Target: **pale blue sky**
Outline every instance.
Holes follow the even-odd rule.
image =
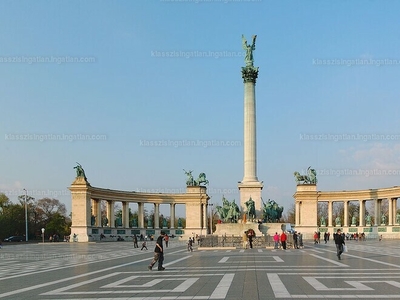
[[[183,169],[206,173],[210,181],[209,192],[213,203],[220,203],[223,192],[228,200],[239,199],[237,184],[243,177],[243,85],[240,71],[244,64],[241,37],[243,33],[250,41],[253,34],[258,34],[254,58],[260,72],[256,87],[258,151],[258,178],[264,182],[263,199],[270,198],[285,206],[285,213],[293,201],[295,190],[294,171],[304,172],[309,165],[318,170],[318,190],[343,190],[377,188],[398,185],[400,177],[400,84],[400,23],[398,17],[400,2],[396,1],[216,1],[139,1],[0,1],[0,104],[1,113],[0,124],[0,191],[7,193],[14,202],[25,189],[37,199],[47,196],[59,198],[70,211],[71,203],[68,187],[75,177],[75,162],[82,163],[91,185],[103,188],[142,191],[184,191],[186,178]],[[100,140],[34,140],[16,141],[13,136],[24,134],[40,136],[89,134],[105,137]],[[240,146],[145,146],[154,141],[169,143],[197,141],[204,143],[230,141]],[[306,140],[309,135],[323,134],[317,141]],[[357,135],[345,141],[334,141],[338,138],[352,134]],[[65,57],[90,62],[64,62]],[[366,59],[370,64],[359,65],[356,60]],[[376,138],[373,134],[391,135],[384,138]],[[54,62],[32,62],[46,59]]]

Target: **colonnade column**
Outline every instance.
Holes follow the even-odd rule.
[[[346,227],[348,227],[348,213],[349,201],[344,201],[344,222],[343,226]]]
[[[97,199],[95,199],[94,208],[94,216],[96,217],[95,222],[95,226],[100,227],[102,226],[102,222],[101,217],[102,219],[101,204],[101,200]]]
[[[332,201],[328,201],[328,226],[330,227],[334,226],[332,225],[333,219],[332,215],[333,211],[333,203]]]
[[[296,226],[300,226],[301,222],[300,217],[301,202],[297,201],[295,203],[295,224]]]
[[[111,227],[115,227],[115,223],[114,208],[114,201],[110,200],[108,200],[107,203],[107,210],[108,226]]]
[[[174,227],[175,219],[175,205],[177,205],[173,203],[171,204],[170,205],[170,228],[172,229],[176,227]]]
[[[125,201],[123,202],[122,203],[122,218],[123,226],[124,228],[128,228],[130,227],[129,220],[129,202]]]
[[[397,219],[397,199],[399,198],[392,198],[393,212],[393,224],[398,224]]]
[[[375,224],[373,225],[379,225],[381,224],[380,207],[381,203],[381,199],[374,199],[375,205],[374,210]]]
[[[359,226],[365,226],[365,200],[359,200]]]
[[[156,229],[160,228],[159,219],[159,205],[161,204],[155,203],[154,204],[154,228]]]
[[[387,198],[389,208],[388,225],[393,225],[393,200],[395,199],[391,198]]]
[[[144,203],[140,202],[138,202],[138,227],[140,228],[144,228]]]

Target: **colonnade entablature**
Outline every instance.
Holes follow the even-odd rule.
[[[69,188],[71,192],[72,202],[72,219],[71,234],[77,236],[77,241],[84,242],[95,240],[101,240],[102,236],[111,237],[115,237],[119,236],[130,237],[134,235],[157,235],[161,230],[165,231],[169,234],[179,236],[196,234],[200,235],[208,231],[207,210],[209,197],[205,186],[188,186],[185,193],[146,193],[131,191],[123,191],[92,187],[85,177],[76,177],[76,178]],[[178,225],[176,228],[176,205],[181,204],[186,205],[186,213],[185,217],[186,221],[185,228],[183,228],[178,219]],[[160,205],[169,205],[170,216],[169,217],[169,227],[165,224],[160,224]],[[154,214],[154,222],[145,224],[145,205],[153,204]],[[137,213],[138,217],[135,224],[130,223],[129,214],[129,204],[137,203]],[[114,205],[117,201],[122,204],[122,217],[117,225],[115,218]],[[102,204],[106,203],[107,221],[107,225],[104,224],[102,216]]]
[[[387,237],[400,238],[400,215],[397,211],[397,200],[400,196],[400,187],[397,186],[386,188],[362,190],[338,191],[317,191],[317,184],[298,184],[294,195],[295,201],[295,226],[296,230],[300,231],[308,237],[316,231],[327,231],[331,233],[340,228],[343,232],[350,233],[365,233],[373,237],[383,235]],[[327,220],[323,216],[318,221],[318,204],[324,202],[328,204]],[[333,207],[334,203],[343,203],[343,218],[336,217],[334,220]],[[357,216],[349,214],[349,208],[350,202],[358,204],[358,210],[359,214]],[[374,212],[372,215],[367,213],[366,208],[367,201],[374,201]],[[382,211],[382,202],[387,200],[388,206],[388,211],[384,214]]]

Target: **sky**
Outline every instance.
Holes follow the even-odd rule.
[[[293,204],[296,187],[293,172],[304,174],[309,166],[317,170],[318,190],[327,191],[371,189],[398,186],[400,177],[400,84],[400,24],[398,17],[400,1],[284,1],[207,0],[187,1],[46,1],[33,1],[0,1],[0,167],[0,190],[14,202],[25,192],[37,199],[47,197],[59,199],[71,211],[71,196],[67,187],[74,181],[76,161],[82,165],[92,186],[110,189],[143,192],[185,192],[186,175],[183,170],[192,170],[194,175],[205,172],[209,181],[208,193],[214,205],[221,204],[222,196],[240,203],[237,183],[243,179],[243,85],[240,68],[245,65],[241,34],[251,41],[251,35],[257,35],[254,63],[260,69],[256,87],[257,131],[257,177],[264,182],[263,200],[272,199],[285,207],[284,215]]]

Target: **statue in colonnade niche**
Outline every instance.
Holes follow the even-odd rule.
[[[382,214],[381,219],[381,224],[386,225],[386,215],[384,214]]]
[[[368,215],[366,217],[366,225],[369,226],[370,226],[372,222],[371,217],[372,216]]]

